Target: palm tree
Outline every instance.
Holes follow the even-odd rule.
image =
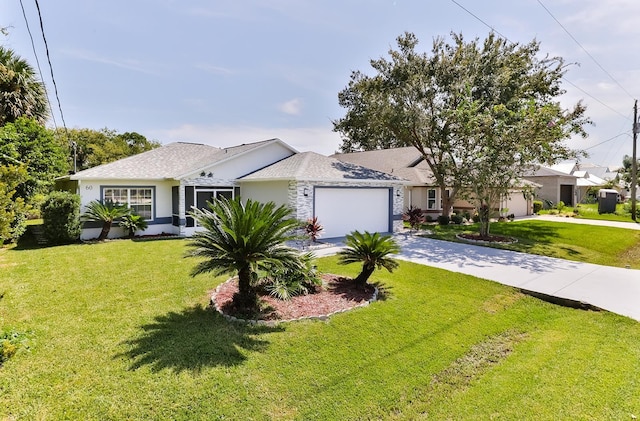
[[[97,239],[100,241],[106,239],[114,221],[129,214],[131,211],[126,205],[116,204],[110,201],[103,204],[99,201],[95,200],[88,204],[86,210],[80,218],[84,221],[95,221],[102,222],[103,224],[101,232]]]
[[[275,203],[271,202],[264,204],[250,200],[243,204],[239,199],[231,200],[221,198],[209,204],[209,209],[195,209],[192,214],[199,224],[204,230],[195,233],[189,245],[193,248],[187,256],[203,258],[192,271],[192,276],[210,272],[215,275],[230,274],[238,274],[239,293],[234,297],[234,304],[241,310],[255,310],[258,302],[255,288],[259,270],[271,270],[275,267],[282,267],[301,264],[298,252],[294,249],[285,245],[284,242],[295,238],[295,230],[300,223],[292,216],[292,210],[284,206],[276,207]]]
[[[37,77],[33,67],[17,55],[10,49],[0,46],[0,126],[13,122],[19,117],[34,118],[39,124],[44,124],[48,117],[48,104],[45,86]]]
[[[346,264],[363,262],[362,272],[355,279],[355,283],[361,287],[364,288],[369,278],[376,268],[380,269],[384,267],[391,273],[399,264],[393,259],[387,256],[391,254],[396,254],[400,252],[400,248],[396,241],[390,236],[382,236],[378,233],[371,234],[367,231],[361,233],[358,231],[354,231],[346,236],[345,242],[347,247],[338,252],[339,264],[347,265]]]
[[[119,223],[119,226],[128,232],[129,238],[133,238],[136,231],[143,231],[148,228],[148,224],[144,217],[134,212],[132,212],[124,216],[123,216]]]

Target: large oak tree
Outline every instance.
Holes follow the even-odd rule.
[[[540,46],[537,40],[525,45],[509,43],[491,33],[483,42],[477,38],[467,43],[460,34],[452,34],[450,43],[441,38],[435,39],[430,53],[416,52],[418,41],[414,34],[406,33],[397,39],[398,48],[389,50],[389,57],[370,61],[374,72],[371,76],[359,71],[353,72],[348,86],[339,93],[339,104],[347,110],[344,117],[334,121],[334,130],[343,135],[342,152],[406,146],[417,148],[432,171],[443,200],[443,214],[448,215],[452,204],[459,194],[475,200],[478,205],[508,191],[514,180],[534,163],[549,163],[573,154],[562,142],[573,134],[585,135],[582,126],[589,121],[584,116],[585,109],[580,102],[569,110],[561,108],[558,98],[562,95],[561,80],[566,70],[564,59],[557,57],[539,57]]]

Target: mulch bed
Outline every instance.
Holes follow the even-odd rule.
[[[257,320],[274,321],[285,321],[306,318],[324,318],[334,313],[348,310],[358,306],[365,305],[375,299],[377,288],[368,284],[364,290],[356,286],[352,279],[330,274],[321,275],[322,286],[317,287],[315,292],[304,295],[296,296],[289,300],[280,300],[268,295],[261,295],[260,299],[267,309],[257,317]],[[236,315],[232,303],[233,296],[238,290],[237,278],[232,278],[217,288],[211,299],[218,311],[225,315],[243,318]]]

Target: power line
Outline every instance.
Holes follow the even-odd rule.
[[[567,34],[591,59],[609,78],[613,81],[632,99],[634,99],[632,95],[602,66],[587,50],[568,30],[551,12],[542,2],[541,0],[536,0],[545,10]]]
[[[451,2],[455,4],[473,17],[496,33],[501,37],[507,41],[513,43],[509,38],[503,35],[499,32],[493,27],[479,17],[468,9],[463,6],[456,0],[451,0]],[[628,118],[623,114],[613,108],[578,86],[571,82],[562,75],[562,79],[571,85],[596,101],[602,105],[616,113],[624,118]]]
[[[594,148],[618,138],[625,135],[629,136],[629,134],[627,133],[621,133],[617,135],[601,142],[597,144],[584,149],[585,151]]]
[[[57,124],[53,110],[49,98],[48,90],[44,81],[41,68],[36,50],[35,45],[26,14],[22,0],[20,0],[20,3],[28,34],[31,42],[32,48],[36,62],[41,81],[45,91],[47,103],[51,112],[51,116],[53,120],[54,126],[57,130]]]
[[[493,27],[469,10],[455,0],[451,0],[452,2],[472,16],[490,29],[501,37],[510,42],[508,38],[502,34]]]
[[[47,42],[44,30],[43,22],[40,8],[38,0],[35,0],[35,2],[38,14],[40,26],[45,47],[45,49],[50,71],[56,99],[58,104],[59,111],[61,116],[62,123],[66,133],[67,131],[66,122],[65,122],[63,113],[58,93],[57,85],[55,79],[54,75]]]

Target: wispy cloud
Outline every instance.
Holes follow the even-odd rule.
[[[339,150],[340,136],[332,131],[330,127],[273,128],[269,127],[243,126],[212,126],[185,124],[174,128],[145,131],[150,138],[157,139],[163,143],[182,141],[208,144],[219,147],[231,146],[274,138],[278,138],[300,151],[314,151],[321,154],[330,155]]]
[[[207,64],[196,64],[196,68],[203,71],[214,74],[223,75],[230,75],[234,73],[233,71],[229,69],[224,67],[211,65]]]
[[[290,115],[300,115],[303,106],[302,101],[298,98],[294,98],[279,105],[279,109],[284,113]]]
[[[62,53],[70,57],[81,60],[104,64],[128,70],[130,70],[146,74],[158,75],[157,66],[156,66],[133,59],[117,59],[100,55],[90,51],[75,49],[63,49]]]

